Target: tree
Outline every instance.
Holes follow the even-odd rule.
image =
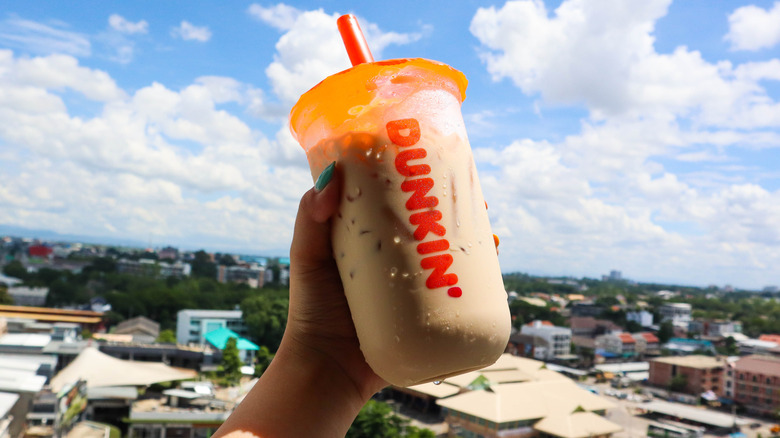
[[[155,342],[159,343],[163,343],[174,344],[177,342],[175,332],[171,329],[161,330]]]
[[[369,400],[362,408],[353,422],[345,437],[346,438],[391,438],[400,437],[404,428],[406,421],[399,416],[395,415],[391,407],[385,403],[373,400]]]
[[[21,262],[17,260],[13,260],[7,264],[3,267],[3,272],[5,275],[23,280],[27,280],[28,274],[26,269]]]
[[[7,289],[4,287],[0,286],[0,304],[5,305],[12,305],[13,301],[12,297],[8,294]]]
[[[673,376],[669,384],[669,390],[673,392],[685,392],[688,384],[688,380],[687,375],[683,374],[678,374]]]
[[[671,321],[665,321],[661,323],[657,335],[659,342],[663,344],[668,342],[672,338],[674,334],[674,327]]]
[[[260,377],[269,366],[274,356],[266,346],[261,346],[257,353],[254,374],[255,377]]]
[[[245,300],[241,303],[241,307],[250,335],[258,344],[267,346],[270,351],[274,352],[278,349],[286,325],[289,303],[288,299],[282,298],[274,298],[264,294],[250,297]]]
[[[211,256],[201,249],[194,254],[194,258],[191,264],[191,274],[195,277],[199,277],[216,278],[217,274],[217,268],[215,263],[211,261]]]
[[[242,363],[237,345],[237,338],[233,337],[228,339],[222,355],[222,368],[225,378],[232,383],[236,383],[240,380]]]

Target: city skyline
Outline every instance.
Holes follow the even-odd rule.
[[[753,289],[780,283],[780,273],[773,269],[780,261],[780,38],[780,1],[685,2],[665,0],[592,2],[587,0],[490,2],[476,1],[446,7],[403,0],[392,8],[370,3],[354,9],[340,2],[194,4],[186,2],[113,4],[71,3],[40,6],[11,0],[0,17],[0,225],[104,239],[126,239],[147,244],[250,254],[287,255],[298,198],[313,185],[304,154],[289,134],[286,116],[299,95],[325,77],[350,66],[334,24],[338,14],[356,13],[377,59],[420,56],[445,62],[464,72],[470,81],[463,111],[495,234],[501,238],[501,270],[544,276],[595,277],[617,268],[636,281],[673,284],[724,285]]]

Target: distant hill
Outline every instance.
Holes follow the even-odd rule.
[[[142,248],[148,246],[142,242],[131,239],[106,236],[93,236],[70,234],[63,234],[49,230],[33,229],[11,225],[0,224],[0,236],[9,236],[44,240],[50,241],[88,243],[100,245],[115,246],[126,246]]]

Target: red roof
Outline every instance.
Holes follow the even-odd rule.
[[[780,376],[780,358],[769,356],[753,355],[743,357],[736,361],[734,368],[739,372],[748,372],[756,374],[760,374],[766,376]]]
[[[657,336],[650,332],[641,332],[640,335],[644,338],[647,343],[660,343],[660,341],[657,337]]]
[[[620,337],[620,338],[623,344],[631,344],[636,342],[630,333],[621,333],[617,335]]]
[[[758,339],[762,341],[766,341],[778,343],[780,344],[780,335],[776,334],[761,334]]]
[[[539,321],[542,325],[547,326],[554,326],[554,324],[547,320],[542,320],[544,321]],[[538,321],[533,321],[526,324],[524,325],[529,326],[534,326],[534,324]]]

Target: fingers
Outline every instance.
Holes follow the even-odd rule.
[[[333,176],[322,185],[323,178],[318,179],[318,186],[321,190],[314,188],[305,193],[300,202],[294,230],[293,239],[290,252],[291,266],[296,266],[302,270],[308,270],[320,268],[324,262],[332,262],[332,255],[330,231],[331,229],[329,219],[337,212],[340,193],[340,181],[337,170],[333,169]]]

